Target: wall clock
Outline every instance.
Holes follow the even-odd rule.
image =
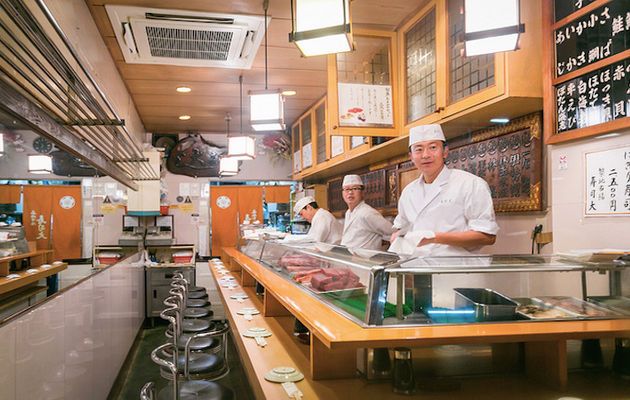
[[[53,146],[52,142],[51,142],[47,139],[43,137],[39,137],[33,140],[33,149],[39,153],[47,154],[48,153],[52,150]]]
[[[224,195],[217,197],[216,204],[217,206],[222,209],[225,209],[231,206],[231,201],[229,197]]]

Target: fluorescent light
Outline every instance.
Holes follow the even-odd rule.
[[[312,56],[352,51],[352,36],[349,0],[292,0],[292,31],[289,35],[289,40],[294,43],[305,57]]]
[[[294,90],[285,90],[281,92],[282,96],[286,97],[291,96],[297,95],[295,94],[298,93]]]
[[[230,159],[241,160],[251,160],[255,158],[255,139],[251,137],[247,136],[235,136],[231,137],[228,137],[228,156]]]
[[[253,129],[257,131],[284,130],[285,128],[284,122],[283,101],[280,91],[276,90],[265,90],[263,91],[252,91],[249,93],[250,97],[250,123]]]
[[[232,176],[238,174],[238,160],[233,158],[225,157],[220,158],[220,163],[219,174],[222,176]]]
[[[181,86],[176,88],[176,91],[180,93],[187,93],[191,92],[192,89],[189,87],[183,86]]]
[[[601,139],[615,137],[622,135],[619,133],[610,133],[601,135],[595,137],[595,139]]]
[[[52,174],[52,157],[45,155],[28,155],[28,172],[34,174]]]
[[[518,42],[519,33],[524,31],[524,26],[520,23],[519,0],[465,0],[465,42],[466,56],[470,56],[515,50]]]
[[[178,118],[181,120],[190,120],[191,118],[191,116],[189,115],[180,115]]]
[[[500,124],[506,124],[510,122],[510,119],[508,118],[494,118],[490,119],[490,122]]]

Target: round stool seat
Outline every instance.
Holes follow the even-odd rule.
[[[231,400],[236,399],[232,390],[215,382],[212,382],[200,380],[193,380],[191,381],[181,382],[179,386],[179,400]],[[170,384],[158,393],[158,400],[172,400],[173,396],[173,387],[171,382]]]
[[[190,286],[189,285],[188,290],[189,293],[202,291],[205,292],[206,292],[206,288],[197,286]]]
[[[204,291],[198,291],[194,292],[189,292],[187,298],[190,299],[206,299],[208,298],[208,294]]]
[[[184,318],[200,318],[209,317],[213,316],[213,311],[209,309],[201,307],[197,308],[186,308],[184,311],[184,315],[183,313]]]
[[[182,324],[182,330],[185,332],[190,332],[197,333],[203,331],[208,330],[210,326],[210,321],[203,319],[183,319]]]
[[[193,352],[209,352],[207,353],[216,352],[219,348],[220,341],[218,338],[206,337],[192,339],[190,345],[190,350]],[[180,338],[178,342],[178,347],[180,351],[184,351],[186,342],[190,336],[190,334],[183,334]],[[170,359],[172,358],[172,351],[168,348],[162,351],[165,358]]]
[[[189,308],[194,308],[210,306],[211,304],[210,302],[204,299],[187,299],[186,302],[186,307]]]
[[[209,376],[220,373],[225,369],[225,363],[223,357],[219,354],[195,353],[190,353],[189,358],[189,373],[192,375],[198,375]],[[184,354],[180,354],[177,361],[177,366],[178,374],[183,374],[184,370],[185,356]],[[167,368],[161,366],[161,375],[167,379],[172,379],[172,372]]]

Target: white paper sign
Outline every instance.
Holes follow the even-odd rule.
[[[361,136],[355,136],[351,137],[351,148],[353,149],[362,145],[365,143],[365,137]]]
[[[585,215],[630,215],[630,146],[604,151],[586,153],[586,178]]]
[[[392,90],[391,85],[375,85],[344,83],[338,83],[339,99],[339,120],[341,126],[393,126],[393,113]]]
[[[179,196],[185,197],[186,196],[190,196],[191,194],[191,187],[190,183],[179,183]]]
[[[331,136],[331,158],[333,158],[343,153],[344,149],[344,137],[342,136]]]
[[[301,166],[301,153],[298,149],[293,155],[293,171],[296,172],[300,170]]]
[[[190,186],[190,196],[195,197],[199,197],[200,195],[200,184],[198,183],[191,183]]]
[[[312,166],[312,142],[307,144],[302,147],[303,163],[303,168],[306,168]]]

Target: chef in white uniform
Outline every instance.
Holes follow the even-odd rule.
[[[398,205],[398,214],[394,222],[395,231],[392,237],[392,242],[401,234],[410,240],[415,247],[413,255],[421,256],[468,255],[477,251],[483,246],[494,244],[499,227],[496,222],[490,189],[486,181],[479,177],[461,170],[447,168],[444,163],[448,153],[443,132],[438,124],[414,127],[410,130],[409,141],[410,158],[420,173],[420,177],[406,186],[401,194]]]
[[[343,228],[342,224],[327,210],[319,208],[314,198],[309,195],[298,200],[294,207],[294,211],[295,215],[299,215],[312,224],[305,238],[304,239],[331,244],[339,244],[341,240]]]
[[[364,186],[361,178],[357,175],[345,175],[342,185],[343,198],[348,206],[345,216],[341,245],[352,248],[358,248],[376,250],[381,250],[383,239],[387,240],[393,232],[392,223],[387,220],[376,210],[363,201],[363,194]]]

